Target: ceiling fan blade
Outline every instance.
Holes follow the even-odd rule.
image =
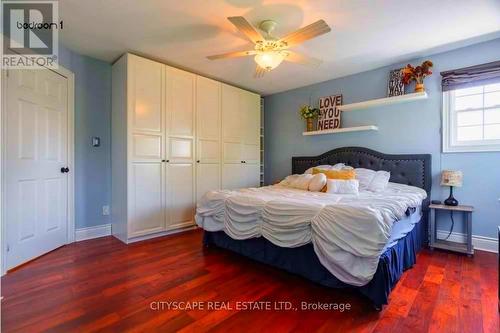
[[[319,66],[322,62],[322,60],[304,55],[299,53],[287,50],[286,52],[288,53],[287,57],[284,58],[285,61],[287,61],[304,65]]]
[[[256,68],[254,75],[255,78],[261,78],[265,75],[266,71],[265,69],[257,65]]]
[[[332,30],[324,20],[319,20],[309,25],[299,29],[291,33],[280,39],[281,42],[285,42],[289,46],[295,45],[329,32]]]
[[[261,34],[243,17],[241,16],[235,16],[233,17],[228,17],[228,20],[241,32],[251,41],[254,43],[261,42],[265,40]]]
[[[214,55],[206,57],[210,60],[214,60],[228,58],[232,58],[246,56],[252,55],[256,54],[256,51],[252,50],[248,50],[250,51],[238,51],[230,52],[222,54]]]

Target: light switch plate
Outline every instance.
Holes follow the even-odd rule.
[[[104,205],[102,208],[102,215],[106,216],[110,215],[110,210],[108,205]]]

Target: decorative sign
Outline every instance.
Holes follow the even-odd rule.
[[[319,131],[340,128],[340,117],[341,111],[338,106],[342,105],[342,94],[338,95],[334,95],[320,98],[319,103],[319,108],[318,123],[317,130]]]
[[[388,97],[390,97],[404,95],[403,71],[403,68],[399,69],[398,69],[390,71],[388,87]]]

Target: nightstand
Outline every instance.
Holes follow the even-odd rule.
[[[463,205],[454,206],[450,206],[439,204],[429,204],[430,214],[430,241],[429,246],[431,250],[435,248],[443,249],[456,252],[464,253],[468,255],[474,255],[474,249],[472,243],[472,213],[475,207]],[[438,240],[436,236],[437,232],[436,225],[436,210],[439,210],[455,212],[461,212],[464,216],[465,223],[466,243],[461,243],[443,240]]]

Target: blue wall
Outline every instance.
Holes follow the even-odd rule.
[[[111,171],[111,147],[110,143],[111,121],[111,64],[102,61],[75,53],[61,45],[59,49],[59,63],[75,74],[75,218],[76,228],[79,228],[110,223],[109,216],[102,216],[102,205],[110,205]],[[94,135],[101,138],[101,146],[96,148],[91,146],[91,139]]]
[[[439,72],[494,61],[500,59],[500,39],[478,44],[444,53],[430,55],[398,64],[272,95],[265,96],[265,179],[268,184],[280,179],[291,173],[291,156],[317,155],[334,148],[346,146],[363,146],[386,153],[432,153],[433,185],[432,198],[441,200],[447,198],[448,188],[439,186],[440,170],[445,169],[458,169],[464,172],[464,187],[456,189],[455,196],[461,203],[475,205],[476,211],[473,216],[473,234],[489,237],[496,236],[496,226],[500,224],[500,152],[478,153],[441,153],[441,92]],[[378,125],[379,132],[358,132],[304,137],[305,123],[298,114],[299,107],[310,102],[317,103],[319,97],[342,93],[344,104],[367,100],[386,96],[388,74],[391,69],[403,67],[407,63],[418,64],[427,59],[434,61],[434,74],[426,79],[425,84],[429,99],[405,104],[380,107],[367,110],[342,113],[342,127],[361,125]],[[449,216],[447,215],[439,218],[439,229],[447,229]],[[408,91],[413,91],[413,87],[409,87]],[[461,231],[460,226],[454,231]]]

